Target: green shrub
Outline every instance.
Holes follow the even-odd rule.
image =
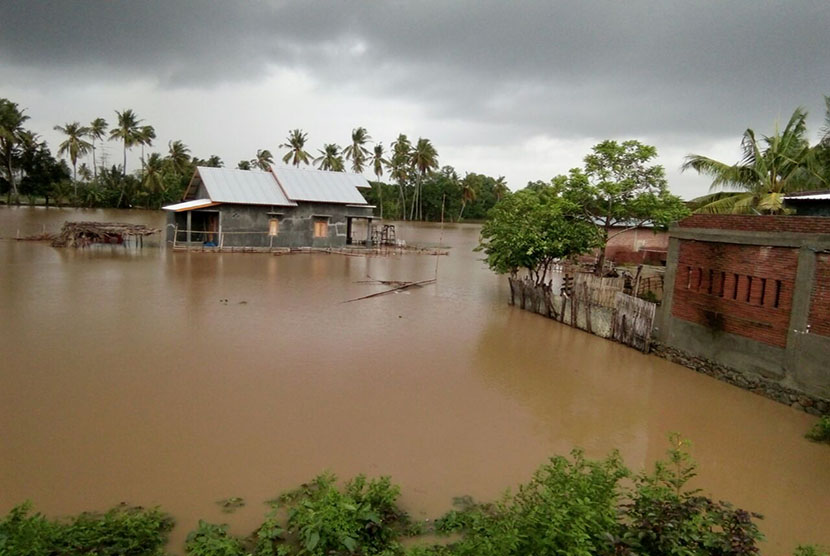
[[[819,546],[815,545],[803,545],[797,547],[795,551],[793,556],[829,556],[827,550]]]
[[[529,483],[521,486],[515,495],[505,495],[502,500],[494,504],[475,504],[463,499],[461,508],[446,515],[438,524],[439,531],[462,533],[462,539],[451,545],[451,554],[477,556],[538,555],[549,554],[590,555],[607,553],[613,549],[613,540],[621,531],[617,519],[618,498],[620,494],[619,481],[629,473],[616,453],[599,462],[586,460],[582,452],[575,449],[570,460],[557,456],[538,469]]]
[[[398,540],[402,528],[406,526],[405,516],[396,505],[400,489],[391,483],[388,477],[367,481],[362,474],[348,482],[342,492],[336,485],[336,477],[332,474],[322,474],[311,483],[280,497],[280,505],[285,506],[288,512],[287,527],[288,533],[296,536],[302,554],[323,556],[333,554],[362,554],[369,555],[402,553]]]
[[[189,533],[187,537],[185,547],[188,555],[193,556],[242,556],[245,552],[241,541],[235,537],[229,534],[227,525],[219,525],[213,524],[200,520],[197,529]]]
[[[824,415],[820,419],[805,436],[812,441],[821,442],[830,442],[830,415]]]
[[[680,440],[677,435],[671,435],[672,446],[668,453],[668,461],[657,461],[653,472],[642,474],[636,478],[631,503],[625,505],[625,530],[617,546],[628,553],[656,555],[752,555],[758,553],[757,542],[763,538],[752,518],[762,517],[736,508],[725,502],[716,502],[699,494],[698,490],[686,490],[686,483],[695,476],[696,466],[686,450],[688,443]]]
[[[58,554],[62,556],[161,556],[173,524],[173,518],[157,509],[147,509],[136,507],[118,506],[103,514],[95,513],[83,513],[67,521],[48,520],[39,513],[31,513],[31,505],[26,503],[12,509],[0,523],[0,554],[36,556]]]

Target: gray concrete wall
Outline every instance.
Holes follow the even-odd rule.
[[[674,229],[670,230],[670,239],[664,290],[664,298],[655,332],[657,339],[668,346],[696,356],[705,358],[745,373],[761,376],[778,382],[781,386],[822,398],[830,398],[830,338],[810,334],[806,327],[809,315],[812,289],[815,277],[816,251],[830,248],[830,241],[826,235],[785,233],[772,233],[706,229]],[[799,249],[798,264],[787,343],[784,349],[673,317],[672,306],[681,238],[690,240],[751,245],[791,247]]]

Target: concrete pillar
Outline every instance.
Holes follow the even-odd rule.
[[[799,333],[806,333],[809,316],[812,291],[816,268],[816,253],[808,247],[801,247],[798,256],[797,267],[788,334],[788,350],[792,342],[792,335]]]
[[[663,297],[657,322],[656,322],[658,330],[656,335],[660,340],[665,341],[668,337],[671,319],[671,311],[679,257],[679,248],[680,240],[677,238],[670,237],[669,241],[666,266],[666,271],[664,276],[663,293]]]
[[[187,223],[186,240],[189,246],[191,240],[192,218],[192,212],[188,210],[187,215]]]
[[[372,246],[372,230],[371,232],[372,224],[372,220],[371,218],[367,218],[367,222],[366,227],[367,228],[366,245],[370,247]]]

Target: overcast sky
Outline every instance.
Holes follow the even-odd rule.
[[[687,199],[707,192],[709,181],[693,173],[678,173],[684,155],[697,152],[730,162],[737,161],[740,136],[747,127],[769,134],[777,121],[783,125],[797,105],[810,110],[810,139],[817,137],[824,115],[823,95],[830,95],[830,4],[827,0],[663,1],[618,0],[524,1],[418,1],[136,0],[0,0],[0,96],[18,103],[31,118],[27,125],[48,141],[54,152],[60,140],[53,125],[104,117],[113,124],[116,110],[133,109],[159,135],[152,150],[165,151],[169,139],[180,139],[200,158],[216,153],[231,167],[266,147],[276,155],[290,128],[306,130],[312,154],[329,141],[347,145],[352,128],[363,126],[386,147],[399,133],[432,139],[442,163],[458,170],[505,177],[513,190],[579,166],[593,144],[605,139],[636,139],[656,145],[673,191]],[[120,145],[108,143],[109,163],[120,161]]]

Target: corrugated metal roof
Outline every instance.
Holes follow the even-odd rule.
[[[242,170],[222,168],[198,167],[198,172],[212,202],[265,205],[286,206],[296,206],[296,203],[288,199],[278,185],[270,172],[266,172],[254,170]]]
[[[358,174],[274,166],[272,169],[287,197],[295,201],[301,201],[331,203],[359,205],[367,205],[366,201],[357,189],[359,187],[370,187],[368,181],[362,176]]]
[[[164,210],[178,212],[213,206],[217,204],[209,199],[199,199],[160,207]]]
[[[805,195],[791,195],[785,196],[785,200],[790,201],[813,200],[830,200],[830,192],[826,193],[821,193]]]

